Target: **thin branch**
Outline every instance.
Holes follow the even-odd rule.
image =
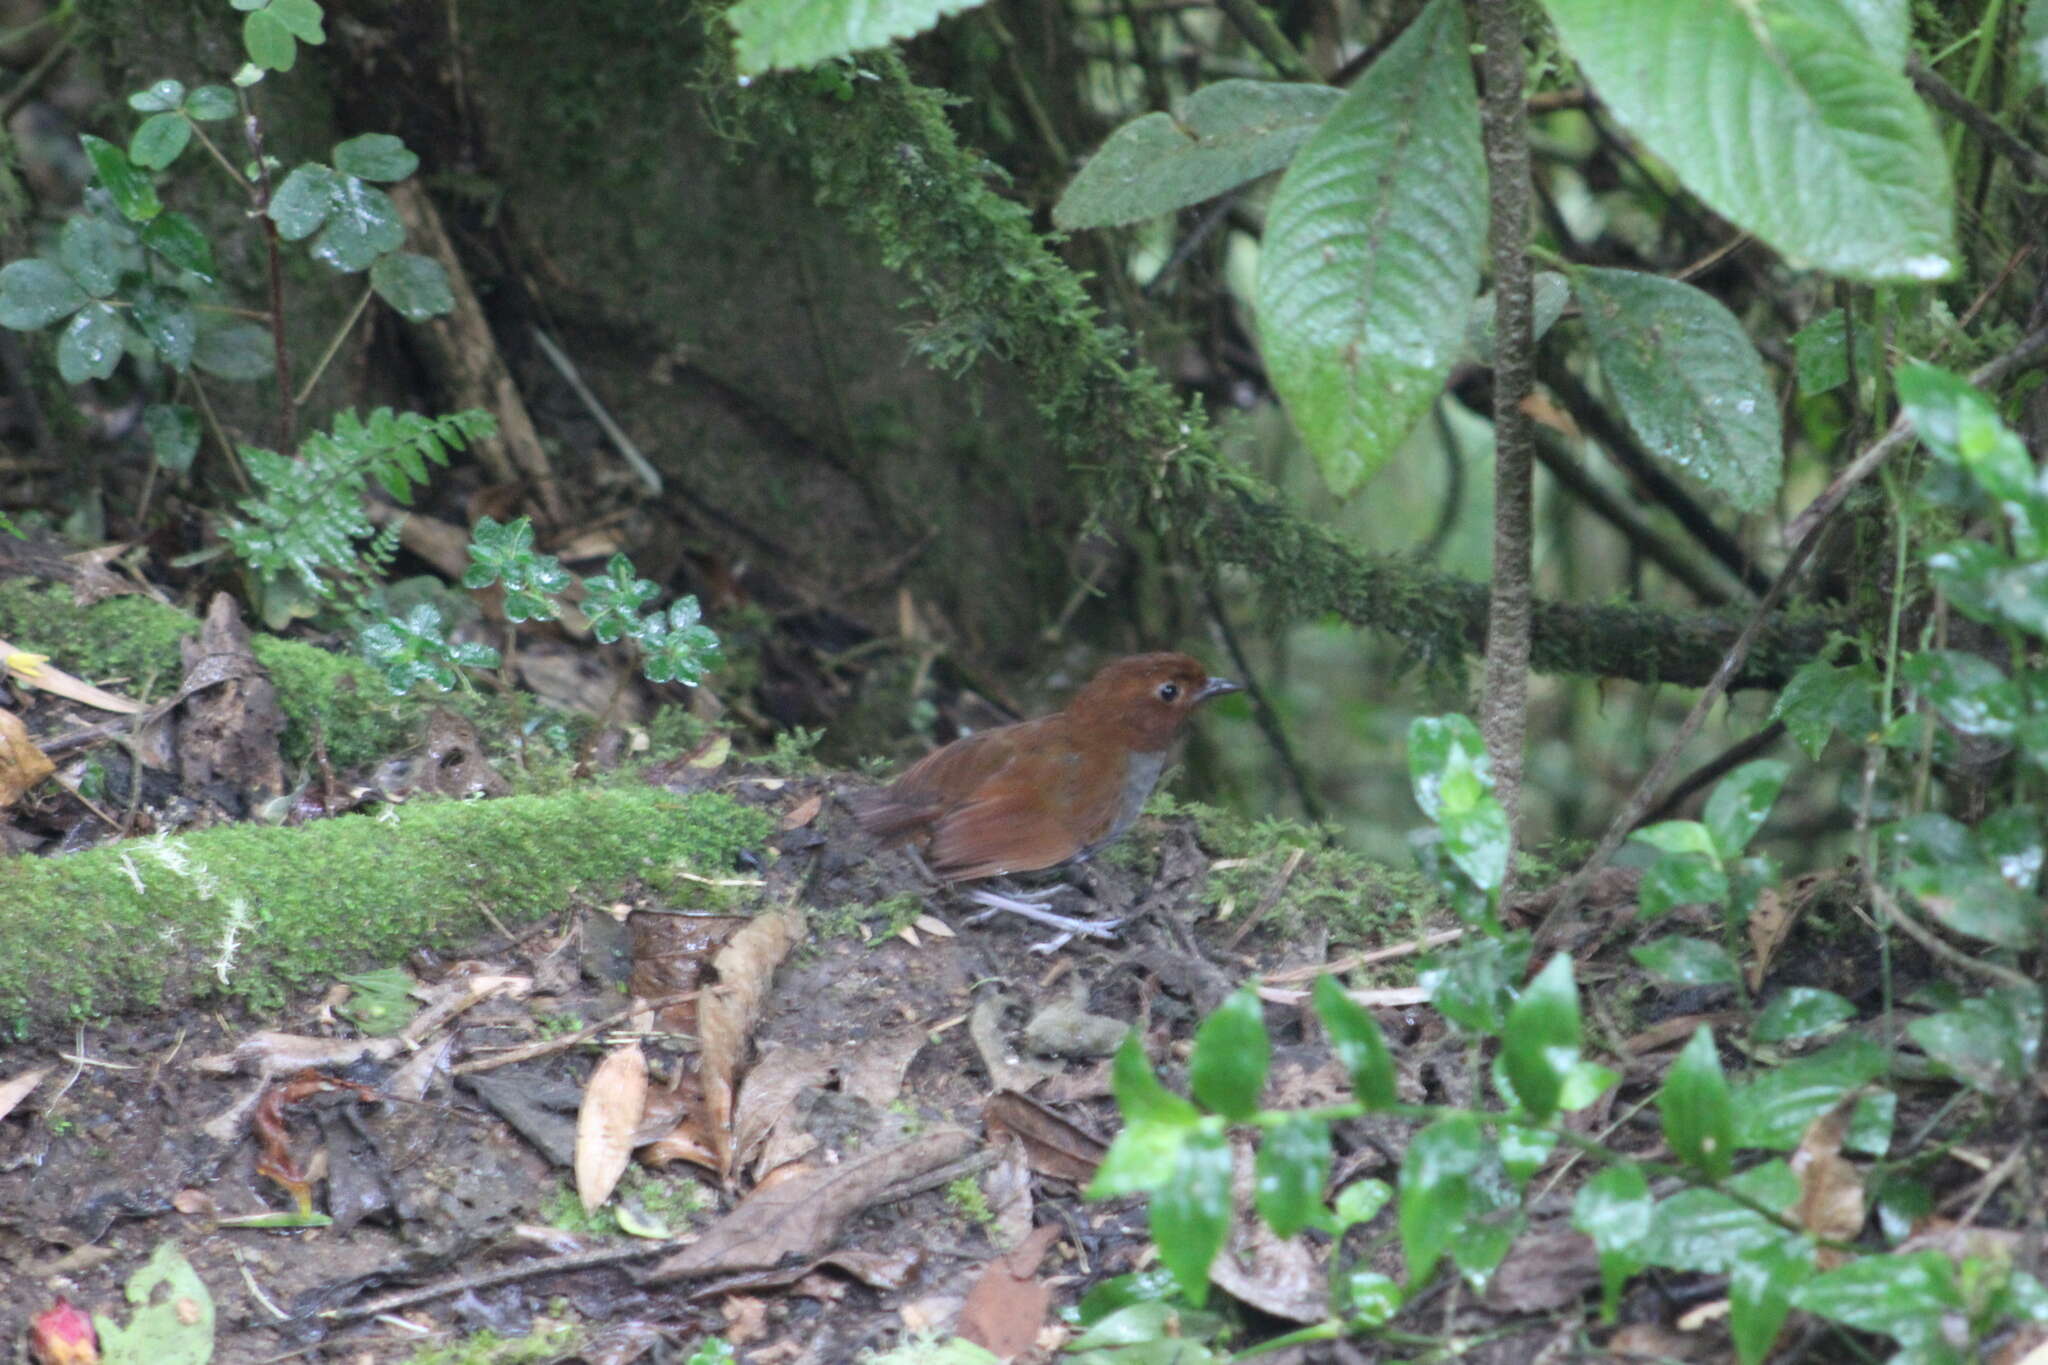
[[[1760,730],[1731,746],[1677,783],[1658,804],[1643,816],[1637,828],[1671,818],[1689,798],[1741,764],[1773,747],[1785,735],[1786,727],[1782,721],[1773,721]]]
[[[295,408],[284,310],[282,265],[277,222],[267,213],[274,191],[272,173],[265,153],[261,126],[251,106],[247,89],[238,87],[244,133],[257,174],[253,212],[263,229],[268,280],[270,323],[274,353],[278,411],[278,450],[289,453],[295,432]]]
[[[1287,79],[1298,81],[1315,81],[1316,75],[1306,60],[1287,38],[1258,0],[1219,0],[1219,5],[1228,19],[1251,45]]]
[[[1311,824],[1321,826],[1327,818],[1327,811],[1317,796],[1286,731],[1284,724],[1243,649],[1238,635],[1228,618],[1212,572],[1204,575],[1204,588],[1211,614],[1223,636],[1238,677],[1242,680],[1252,705],[1255,720],[1266,737],[1294,789],[1306,817]]]
[[[1559,441],[1547,439],[1545,433],[1538,431],[1534,452],[1552,476],[1578,500],[1617,531],[1635,549],[1694,594],[1704,606],[1717,607],[1728,604],[1730,592],[1712,580],[1704,570],[1640,520],[1630,508],[1584,470]]]
[[[1510,886],[1517,833],[1531,648],[1531,606],[1533,435],[1524,404],[1533,387],[1533,311],[1528,251],[1530,176],[1525,107],[1522,34],[1514,0],[1469,0],[1484,49],[1479,61],[1483,81],[1482,134],[1489,178],[1490,238],[1495,305],[1493,415],[1496,454],[1493,559],[1481,718],[1498,799],[1506,814],[1510,832]]]
[[[2038,184],[2048,184],[2048,157],[2031,147],[1988,112],[1955,88],[1930,65],[1920,53],[1915,51],[1908,54],[1906,70],[1915,87],[1929,102],[1982,139],[1988,148],[2011,163],[2024,175]]]

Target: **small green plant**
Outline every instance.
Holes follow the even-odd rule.
[[[946,1199],[955,1214],[967,1222],[985,1230],[994,1228],[995,1215],[978,1180],[971,1175],[961,1177],[946,1186]]]
[[[771,771],[783,776],[796,776],[818,771],[818,764],[812,753],[824,737],[824,729],[795,726],[777,734],[770,752],[761,756],[758,761]]]
[[[1128,1276],[1099,1285],[1079,1306],[1073,1350],[1092,1362],[1138,1362],[1172,1339],[1177,1361],[1215,1361],[1222,1320],[1204,1310],[1210,1269],[1232,1219],[1233,1128],[1255,1132],[1254,1210],[1279,1237],[1315,1229],[1337,1238],[1329,1319],[1261,1344],[1262,1350],[1362,1333],[1408,1341],[1392,1325],[1448,1260],[1466,1282],[1483,1287],[1526,1227],[1529,1181],[1562,1144],[1596,1169],[1577,1194],[1572,1222],[1596,1244],[1609,1322],[1628,1277],[1650,1265],[1730,1277],[1729,1327],[1743,1365],[1765,1358],[1793,1306],[1843,1327],[1892,1336],[1912,1360],[1963,1361],[1963,1346],[2013,1318],[2048,1322],[2048,1293],[2028,1272],[1978,1257],[1875,1251],[1815,1222],[1807,1179],[1783,1159],[1830,1112],[1841,1111],[1840,1150],[1879,1156],[1889,1149],[1896,1097],[1883,1087],[1885,1052],[1860,1037],[1731,1083],[1710,1028],[1698,1028],[1652,1096],[1673,1161],[1648,1160],[1586,1137],[1561,1122],[1619,1084],[1617,1074],[1585,1057],[1573,962],[1560,953],[1529,977],[1530,935],[1502,927],[1497,912],[1507,869],[1506,829],[1476,727],[1454,716],[1416,721],[1409,735],[1416,801],[1435,824],[1414,839],[1420,861],[1468,925],[1464,942],[1425,961],[1419,978],[1435,1006],[1470,1043],[1472,1105],[1416,1105],[1401,1101],[1391,1054],[1375,1020],[1329,975],[1315,982],[1312,1003],[1352,1084],[1352,1100],[1303,1111],[1262,1106],[1271,1049],[1258,994],[1246,986],[1200,1024],[1187,1060],[1188,1099],[1161,1084],[1134,1032],[1114,1058],[1114,1092],[1125,1122],[1087,1193],[1094,1199],[1143,1194],[1166,1276]],[[1661,851],[1646,880],[1641,912],[1648,919],[1680,902],[1707,902],[1734,924],[1755,893],[1743,885],[1769,872],[1742,857],[1784,783],[1784,764],[1739,768],[1713,794],[1702,821],[1659,825],[1646,841]],[[1928,1051],[1992,1093],[2013,1094],[2020,1072],[1991,1081],[1997,1062],[1964,1071],[1959,1044],[2000,1040],[2017,1065],[2042,1026],[2036,987],[2030,1008],[2017,989],[1940,1014]],[[1413,1120],[1396,1186],[1362,1179],[1330,1194],[1333,1124],[1372,1113]],[[1845,1017],[1819,992],[1765,1012],[1753,1033],[1788,1038]],[[1361,1248],[1340,1234],[1375,1218],[1391,1202],[1393,1224]],[[1375,1269],[1377,1248],[1391,1240],[1402,1250],[1404,1277]],[[1680,952],[1669,941],[1654,962],[1723,956],[1711,943]]]

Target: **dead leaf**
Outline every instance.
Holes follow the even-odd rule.
[[[22,720],[10,710],[0,709],[0,809],[11,807],[25,794],[54,773],[55,765],[34,742]]]
[[[1858,1168],[1839,1154],[1854,1110],[1863,1095],[1859,1088],[1811,1122],[1788,1163],[1799,1180],[1801,1193],[1793,1215],[1817,1240],[1852,1241],[1860,1232],[1866,1217],[1863,1176]],[[1843,1254],[1821,1249],[1816,1262],[1824,1270],[1842,1262]]]
[[[903,1143],[850,1158],[835,1166],[815,1168],[753,1191],[691,1244],[655,1266],[646,1277],[649,1283],[775,1266],[788,1257],[811,1257],[832,1245],[849,1219],[879,1199],[893,1185],[925,1175],[966,1155],[975,1145],[972,1137],[961,1130],[945,1128]]]
[[[813,1047],[778,1047],[764,1053],[747,1075],[738,1092],[733,1120],[733,1158],[735,1169],[761,1158],[754,1168],[755,1176],[801,1157],[818,1144],[816,1139],[794,1123],[796,1097],[805,1090],[828,1083],[835,1051],[827,1045]]]
[[[1748,930],[1753,956],[1747,968],[1748,987],[1753,992],[1759,990],[1773,960],[1787,938],[1796,919],[1797,906],[1788,906],[1776,887],[1766,887],[1758,892],[1748,920]]]
[[[1622,1042],[1622,1051],[1632,1058],[1688,1040],[1702,1024],[1719,1030],[1740,1020],[1742,1015],[1734,1010],[1701,1014],[1689,1014],[1666,1019],[1639,1032]]]
[[[716,1297],[731,1293],[786,1289],[795,1294],[834,1303],[846,1296],[846,1281],[821,1274],[823,1268],[835,1269],[873,1289],[896,1293],[909,1284],[926,1256],[923,1248],[915,1245],[886,1252],[841,1249],[790,1267],[721,1277],[716,1284],[698,1292],[697,1298]]]
[[[630,916],[631,951],[627,988],[634,995],[651,1001],[696,990],[714,981],[713,958],[750,920],[748,916],[730,915],[645,913]],[[661,1029],[684,1034],[694,1034],[698,1028],[700,1002],[695,997],[666,1005],[657,1015]]]
[[[1057,1223],[1035,1228],[1015,1250],[988,1263],[969,1290],[956,1327],[957,1335],[1005,1359],[1021,1355],[1034,1345],[1052,1302],[1052,1290],[1038,1279],[1038,1268],[1047,1251],[1065,1230]]]
[[[229,1075],[245,1072],[267,1078],[306,1068],[344,1069],[363,1061],[382,1062],[395,1057],[405,1046],[399,1038],[329,1039],[258,1030],[230,1051],[193,1059],[191,1068],[206,1074]]]
[[[824,798],[823,793],[818,793],[801,802],[785,814],[780,823],[780,829],[785,832],[804,827],[814,819],[822,808]]]
[[[226,593],[217,593],[210,603],[199,638],[180,641],[186,676],[179,690],[183,701],[177,741],[181,780],[187,792],[196,792],[217,781],[263,799],[281,794],[288,786],[278,742],[286,722],[269,674],[255,656],[236,601]]]
[[[704,1133],[718,1155],[717,1171],[722,1181],[730,1182],[733,1168],[731,1133],[733,1095],[761,1007],[771,987],[775,970],[804,933],[804,918],[794,910],[785,908],[761,913],[748,922],[714,958],[713,968],[720,984],[717,991],[700,1002],[698,1028],[700,1040],[699,1077],[705,1096]]]
[[[2048,1365],[2048,1329],[2030,1326],[2021,1328],[2016,1336],[2002,1345],[1989,1359],[1986,1365]]]
[[[1679,1333],[1654,1323],[1634,1323],[1622,1327],[1609,1338],[1604,1347],[1607,1354],[1624,1358],[1666,1361],[1690,1361],[1707,1359],[1717,1354],[1710,1339]]]
[[[39,1068],[26,1071],[0,1083],[0,1119],[4,1119],[24,1099],[35,1089],[48,1074],[48,1068]]]
[[[611,1051],[597,1066],[586,1084],[578,1114],[574,1169],[578,1193],[586,1212],[594,1211],[610,1197],[632,1156],[632,1137],[644,1110],[648,1084],[646,1059],[637,1041]]]
[[[1600,1285],[1598,1252],[1590,1238],[1576,1230],[1561,1227],[1530,1232],[1517,1239],[1485,1288],[1483,1302],[1487,1308],[1500,1313],[1546,1313],[1577,1301],[1588,1291]]]
[[[766,1315],[767,1305],[764,1299],[734,1294],[721,1299],[719,1305],[725,1321],[723,1335],[728,1344],[737,1347],[759,1340],[767,1334]]]
[[[920,1026],[913,1027],[872,1037],[861,1043],[850,1057],[843,1058],[837,1066],[842,1092],[884,1108],[897,1100],[902,1091],[905,1077],[910,1065],[929,1040],[928,1032]]]
[[[1234,1138],[1232,1193],[1235,1210],[1229,1241],[1210,1266],[1209,1281],[1236,1299],[1270,1315],[1299,1323],[1319,1321],[1327,1315],[1329,1300],[1328,1268],[1301,1236],[1280,1239],[1253,1210],[1254,1166],[1248,1137]]]
[[[1108,1146],[1027,1096],[1011,1091],[1000,1091],[984,1104],[983,1120],[993,1138],[1007,1133],[1021,1140],[1030,1168],[1041,1174],[1082,1185],[1092,1179]]]
[[[1581,434],[1574,419],[1544,392],[1537,390],[1526,395],[1519,404],[1520,409],[1531,421],[1550,428],[1574,441],[1581,439]]]
[[[1009,1250],[1021,1246],[1033,1228],[1035,1207],[1032,1192],[1032,1175],[1022,1141],[1013,1134],[1006,1134],[993,1142],[997,1155],[994,1163],[981,1178],[981,1186],[994,1220],[989,1232],[991,1243],[999,1249]]]
[[[129,715],[138,714],[147,709],[143,704],[105,691],[50,665],[46,657],[23,651],[0,638],[0,669],[19,686],[44,691],[95,709]]]

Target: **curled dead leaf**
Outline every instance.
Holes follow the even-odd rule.
[[[0,709],[0,810],[10,807],[29,791],[54,773],[55,765],[34,742],[22,720],[10,710]]]
[[[699,1080],[705,1095],[703,1133],[719,1155],[716,1168],[722,1180],[730,1181],[733,1165],[731,1135],[734,1091],[762,1005],[771,989],[774,972],[804,932],[803,915],[787,907],[757,914],[712,959],[719,989],[700,1002],[698,1025],[700,1039]]]

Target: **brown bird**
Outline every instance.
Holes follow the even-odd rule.
[[[953,883],[1043,869],[1085,859],[1130,828],[1159,779],[1171,748],[1197,706],[1212,697],[1242,689],[1238,683],[1209,675],[1196,659],[1180,653],[1153,653],[1123,657],[1105,666],[1056,714],[963,737],[921,759],[888,786],[855,799],[856,821],[887,844],[914,842],[934,876]],[[1072,919],[1042,910],[1031,900],[981,890],[970,897],[986,907],[1020,913],[1072,935],[1111,937],[1115,924]]]

